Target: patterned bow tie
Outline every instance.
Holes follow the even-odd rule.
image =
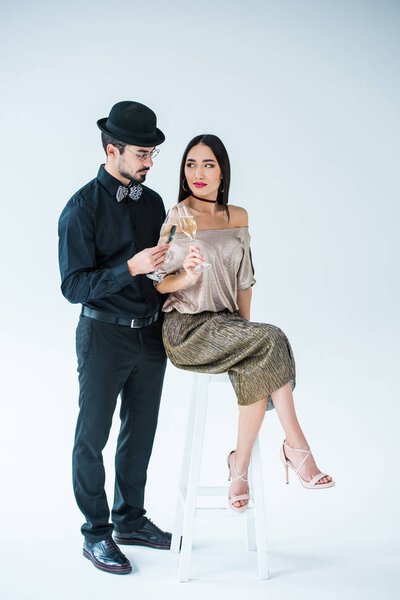
[[[137,201],[140,197],[143,191],[142,185],[138,184],[137,185],[133,185],[129,187],[124,186],[120,185],[116,193],[116,198],[118,202],[121,202],[128,194],[131,199]]]

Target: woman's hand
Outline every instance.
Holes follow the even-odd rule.
[[[183,268],[180,272],[167,275],[156,285],[156,289],[163,294],[178,291],[190,287],[198,280],[202,273],[201,270],[195,272],[195,267],[205,262],[205,258],[197,247],[191,245],[190,251],[183,262]]]
[[[188,280],[193,283],[198,279],[202,272],[201,270],[195,271],[195,268],[205,262],[205,259],[198,247],[190,246],[190,252],[186,257],[182,265],[185,271]]]

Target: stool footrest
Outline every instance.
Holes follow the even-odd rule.
[[[231,509],[227,503],[226,507],[196,507],[195,512],[196,517],[205,518],[213,517],[224,518],[236,518],[248,519],[253,517],[254,510],[254,506],[250,506],[243,512],[237,512]]]
[[[199,486],[197,489],[197,496],[208,496],[212,497],[219,496],[219,497],[223,496],[227,496],[228,490],[228,486]],[[186,487],[181,487],[180,492],[183,497],[186,497],[187,489]]]
[[[215,512],[214,516],[223,516],[222,511],[228,511],[230,515],[223,515],[226,516],[233,516],[244,515],[245,513],[240,513],[233,511],[229,505],[227,495],[227,487],[219,486],[201,486],[197,488],[197,498],[201,498],[200,502],[195,505],[194,509],[197,516],[212,516]],[[186,497],[187,492],[186,488],[180,488],[180,501],[185,506],[187,495]],[[250,499],[250,504],[245,512],[254,510],[254,505]],[[208,506],[201,501],[207,500],[211,503]]]

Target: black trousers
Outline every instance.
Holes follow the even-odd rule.
[[[81,316],[76,333],[76,344],[80,390],[79,399],[79,411],[73,453],[73,482],[76,501],[86,520],[81,529],[84,536],[91,542],[99,541],[111,536],[114,525],[119,532],[131,532],[141,527],[144,521],[144,493],[148,466],[157,424],[160,400],[166,364],[166,357],[161,336],[162,325],[161,321],[149,326],[136,329],[107,323]],[[117,400],[121,392],[120,430],[117,445],[115,464],[116,477],[112,520],[113,524],[109,522],[110,513],[104,488],[105,476],[102,453],[108,439]]]

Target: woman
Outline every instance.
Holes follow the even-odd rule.
[[[160,293],[170,293],[164,305],[163,339],[167,354],[174,365],[182,369],[208,373],[228,372],[238,399],[239,413],[237,448],[228,455],[228,465],[230,478],[229,501],[232,508],[238,511],[244,511],[249,501],[247,474],[252,449],[267,409],[275,408],[285,433],[285,438],[281,450],[281,458],[285,466],[287,483],[289,466],[296,472],[303,486],[313,490],[331,487],[335,484],[330,476],[319,472],[296,416],[292,394],[295,384],[295,365],[289,341],[280,329],[272,325],[250,322],[251,287],[255,283],[249,241],[247,212],[242,208],[228,204],[230,177],[229,157],[221,140],[213,135],[199,135],[191,141],[184,152],[180,174],[179,206],[187,206],[195,218],[198,228],[196,245],[192,245],[179,230],[171,246],[171,254],[164,277],[157,287]],[[206,257],[212,268],[207,271],[200,269]]]

